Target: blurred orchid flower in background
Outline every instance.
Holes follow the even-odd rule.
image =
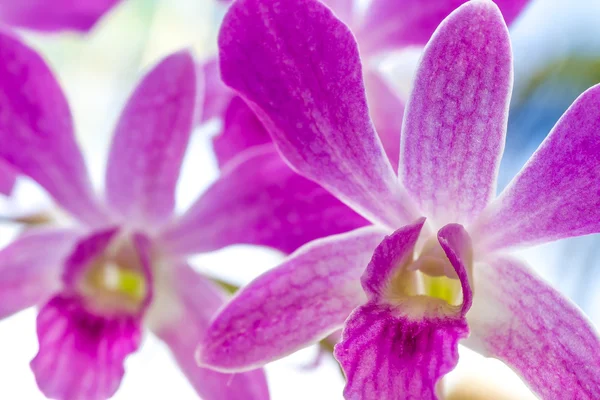
[[[316,0],[281,4],[271,8],[259,0],[237,0],[226,15],[219,37],[221,70],[224,81],[244,98],[271,134],[280,152],[297,171],[316,181],[374,224],[369,227],[311,242],[240,291],[215,317],[199,349],[199,363],[223,371],[241,371],[261,366],[319,340],[345,324],[343,338],[334,351],[348,378],[345,394],[348,399],[402,398],[436,398],[436,382],[456,365],[458,340],[484,355],[500,359],[517,372],[535,393],[545,399],[600,397],[599,336],[578,309],[507,252],[516,248],[600,231],[600,147],[600,86],[588,90],[571,106],[521,172],[498,198],[492,201],[505,137],[513,75],[510,42],[500,11],[490,0],[473,0],[460,7],[442,23],[425,48],[405,114],[400,147],[399,179],[394,173],[369,118],[357,45],[348,28]]]
[[[76,223],[66,227],[44,227],[27,231],[0,252],[0,318],[34,305],[41,306],[37,320],[39,350],[31,365],[39,387],[46,396],[59,399],[104,399],[115,394],[123,375],[125,358],[139,347],[144,327],[166,342],[181,369],[201,397],[208,399],[265,399],[269,397],[264,374],[259,370],[230,376],[198,367],[193,358],[194,349],[212,315],[225,301],[224,293],[215,283],[193,271],[186,261],[186,245],[202,239],[200,246],[207,251],[229,245],[227,237],[213,238],[196,218],[213,203],[222,201],[221,193],[239,186],[237,181],[251,166],[243,163],[218,182],[184,215],[173,217],[174,190],[195,119],[197,99],[202,97],[202,80],[196,78],[196,65],[188,52],[180,52],[164,59],[143,78],[125,106],[115,130],[107,168],[105,201],[100,201],[91,188],[86,167],[75,140],[69,107],[59,85],[41,57],[13,36],[0,34],[0,76],[2,120],[0,124],[0,157],[19,173],[29,177],[43,187]],[[239,229],[243,222],[222,214],[222,218]]]

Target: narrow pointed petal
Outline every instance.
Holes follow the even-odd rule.
[[[71,230],[50,229],[27,232],[0,251],[0,319],[4,318],[26,308],[39,304],[50,297],[52,293],[60,287],[60,274],[62,270],[64,261],[73,247],[78,237],[78,233]]]
[[[123,111],[116,129],[110,153],[106,178],[106,194],[109,205],[123,217],[129,220],[160,223],[171,216],[175,201],[174,194],[183,158],[193,126],[197,92],[196,68],[192,56],[187,52],[178,52],[164,59],[145,76],[132,95]]]
[[[404,399],[436,400],[436,385],[439,379],[454,368],[458,360],[458,342],[469,334],[465,316],[471,305],[472,292],[467,273],[467,266],[470,262],[470,240],[463,227],[457,224],[446,225],[437,235],[441,245],[460,279],[463,291],[463,302],[461,306],[451,306],[439,299],[417,298],[405,293],[401,298],[389,294],[394,281],[411,264],[413,249],[425,220],[421,219],[412,225],[404,227],[386,237],[376,249],[362,279],[363,287],[370,301],[353,312],[346,322],[341,342],[335,346],[334,354],[344,370],[348,382],[344,391],[345,398],[349,400]]]
[[[597,332],[579,309],[546,283],[532,273],[527,266],[514,259],[498,258],[476,268],[474,272],[474,280],[477,285],[473,306],[467,316],[472,335],[465,344],[484,355],[500,359],[520,375],[532,390],[544,400],[559,399],[600,399],[600,340]]]
[[[467,1],[465,0],[429,0],[425,2],[418,0],[376,0],[370,2],[362,21],[356,32],[363,54],[372,54],[383,51],[397,49],[412,45],[423,45],[428,41],[437,27],[450,13]],[[508,25],[518,16],[528,3],[528,0],[496,0],[495,2],[502,12],[505,21]]]
[[[249,244],[269,246],[287,254],[315,239],[349,231],[370,224],[366,220],[315,183],[299,175],[290,169],[271,145],[260,149],[250,150],[228,165],[220,177],[181,218],[163,232],[162,240],[172,253],[189,254],[212,251],[232,244]]]
[[[14,188],[16,181],[17,175],[15,171],[9,166],[5,163],[0,161],[0,193],[6,196],[10,196]]]
[[[204,80],[204,94],[201,106],[202,108],[200,114],[201,119],[200,122],[206,122],[213,118],[222,118],[231,100],[236,94],[222,82],[220,75],[218,61],[215,57],[201,64],[199,67]]]
[[[58,31],[71,30],[85,32],[89,31],[104,14],[117,4],[121,0],[89,0],[77,2],[70,0],[56,0],[51,2],[44,0],[29,0],[25,1],[4,1],[0,3],[0,18],[4,23],[18,27],[42,31]]]
[[[398,170],[401,134],[402,124],[404,112],[404,103],[402,100],[384,80],[378,72],[373,70],[367,70],[364,75],[366,92],[368,101],[370,114],[377,133],[381,141],[387,156],[394,170]]]
[[[124,373],[124,359],[139,347],[141,339],[141,321],[131,316],[117,316],[110,318],[95,315],[87,311],[80,298],[62,294],[54,297],[41,309],[37,319],[37,332],[39,340],[39,351],[30,364],[35,375],[38,386],[45,396],[65,400],[105,400],[114,394],[119,386]]]
[[[230,7],[220,31],[219,40],[221,73],[224,81],[242,96],[264,124],[281,152],[294,169],[308,178],[317,182],[370,220],[396,227],[415,218],[405,193],[397,184],[395,176],[369,118],[357,46],[352,35],[346,26],[333,16],[332,12],[316,0],[277,3],[277,7],[268,7],[260,0],[239,0]]]
[[[198,274],[188,266],[177,265],[170,276],[173,291],[172,295],[173,303],[168,308],[168,313],[165,319],[160,322],[153,332],[168,345],[180,368],[201,398],[207,400],[269,400],[269,394],[265,374],[261,369],[242,373],[226,374],[199,367],[194,356],[198,344],[207,329],[212,318],[220,307],[225,303],[226,298],[220,289],[208,280]],[[162,306],[157,303],[157,309]]]
[[[400,171],[399,175],[407,188],[417,199],[423,213],[440,225],[450,222],[468,223],[483,209],[495,194],[497,172],[504,145],[510,96],[513,78],[510,43],[507,29],[499,10],[491,1],[469,1],[450,15],[440,26],[427,46],[416,75],[413,91],[407,105],[402,135]]]
[[[600,232],[600,84],[583,93],[564,114],[538,149],[522,170],[482,216],[475,229],[481,239],[482,248],[493,250],[512,246],[541,243],[564,238]]]
[[[218,163],[221,168],[245,150],[272,142],[269,134],[253,112],[239,96],[235,96],[226,108],[222,132],[213,139],[213,147]]]
[[[4,110],[0,121],[0,157],[19,173],[29,176],[47,190],[50,195],[67,211],[89,224],[103,223],[105,219],[99,210],[91,188],[84,161],[74,137],[71,113],[63,93],[52,73],[39,55],[17,39],[5,33],[0,33],[0,109]]]
[[[314,343],[340,328],[352,310],[364,301],[364,295],[360,287],[359,279],[374,249],[385,234],[370,228],[364,228],[352,232],[315,241],[301,248],[287,259],[283,264],[259,277],[239,292],[214,319],[199,350],[199,360],[202,365],[225,371],[249,370],[265,364]]]

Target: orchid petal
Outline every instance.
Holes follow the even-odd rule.
[[[367,221],[316,184],[297,174],[286,165],[272,145],[248,151],[227,165],[222,175],[181,218],[163,232],[161,240],[172,253],[187,254],[211,251],[230,245],[242,243],[267,246],[289,253],[306,243],[318,238],[344,232],[367,225]]]
[[[139,347],[141,340],[141,321],[135,317],[122,316],[105,317],[89,313],[79,297],[62,294],[51,299],[41,310],[37,319],[37,332],[40,344],[38,353],[31,363],[31,367],[35,375],[38,386],[45,396],[65,400],[87,399],[92,400],[103,400],[112,396],[116,391],[124,374],[124,359]]]
[[[400,175],[407,189],[415,196],[423,212],[440,225],[450,222],[467,223],[481,211],[495,194],[496,178],[504,143],[512,81],[512,69],[510,43],[507,28],[497,7],[490,1],[470,1],[451,14],[440,26],[427,46],[416,75],[413,92],[407,105],[402,135]]]
[[[404,109],[404,104],[402,100],[384,80],[377,71],[369,70],[364,74],[366,92],[369,106],[370,115],[378,135],[388,158],[394,170],[398,170],[401,132]]]
[[[369,298],[369,303],[356,309],[346,321],[341,342],[335,346],[334,354],[345,372],[348,382],[344,391],[345,398],[351,400],[400,399],[436,399],[436,382],[456,366],[458,359],[458,341],[468,335],[468,327],[464,317],[471,304],[472,294],[466,269],[470,262],[470,240],[463,227],[457,224],[448,225],[441,229],[438,236],[441,245],[459,277],[463,290],[463,303],[459,310],[446,304],[442,312],[437,306],[430,311],[414,311],[410,296],[398,303],[387,297],[386,291],[393,285],[392,281],[401,270],[411,264],[413,250],[424,222],[423,218],[413,224],[402,228],[385,238],[377,248],[362,278],[363,287]],[[421,310],[424,299],[416,300]]]
[[[201,122],[206,122],[213,118],[219,118],[223,116],[231,100],[235,95],[233,91],[224,84],[221,80],[217,58],[212,58],[200,65],[201,74],[204,78],[204,93],[202,107],[202,111],[200,112]]]
[[[211,319],[226,300],[221,290],[209,281],[198,274],[188,266],[178,265],[172,271],[169,277],[172,281],[173,298],[174,302],[168,308],[168,317],[153,330],[169,347],[182,371],[202,399],[209,400],[257,400],[270,399],[265,376],[263,370],[256,370],[242,373],[226,374],[198,367],[194,357],[195,351],[199,341],[203,337]]]
[[[235,371],[252,369],[289,354],[321,339],[341,327],[350,312],[365,299],[359,284],[359,278],[373,250],[385,234],[372,228],[364,228],[349,233],[314,241],[295,252],[281,265],[259,277],[239,292],[220,312],[213,321],[199,350],[199,360],[202,365],[222,371]]]
[[[0,33],[0,107],[2,114],[0,121],[0,157],[19,173],[29,176],[46,189],[62,207],[73,215],[90,224],[103,223],[105,219],[99,209],[91,188],[84,161],[75,140],[71,115],[65,97],[52,73],[39,55],[20,41],[5,33]]]
[[[335,346],[335,356],[342,366],[348,381],[344,391],[344,397],[348,400],[367,400],[388,399],[407,400],[411,399],[428,400],[436,400],[435,387],[437,381],[456,366],[458,359],[458,341],[468,335],[468,328],[464,318],[449,318],[436,321],[424,320],[415,321],[397,313],[392,309],[372,303],[368,303],[354,311],[347,321],[344,330],[342,342]]]
[[[164,59],[145,76],[132,95],[123,111],[116,129],[111,148],[106,177],[106,190],[107,200],[113,209],[129,220],[140,220],[146,223],[160,223],[171,216],[175,201],[174,195],[182,161],[192,131],[197,92],[194,60],[188,52],[178,52]]]
[[[413,250],[426,219],[422,218],[410,225],[404,226],[385,238],[377,247],[361,279],[362,286],[369,299],[373,301],[383,301],[386,296],[385,291],[389,288],[390,280],[413,261]],[[461,283],[463,301],[461,307],[461,313],[464,314],[471,306],[473,297],[468,269],[472,262],[472,242],[464,227],[458,224],[448,224],[438,231],[438,241]]]
[[[356,32],[363,54],[372,54],[388,50],[398,49],[412,45],[422,45],[426,43],[440,23],[453,11],[467,0],[429,0],[425,2],[418,0],[373,0],[369,5],[359,27]],[[505,21],[508,25],[516,18],[528,3],[528,0],[496,0],[495,2],[502,12]]]
[[[412,224],[402,227],[386,238],[377,246],[367,267],[361,278],[361,283],[364,290],[368,297],[375,300],[380,298],[388,285],[390,280],[399,268],[403,268],[407,262],[412,261],[414,247],[420,234],[422,228],[425,222],[424,217]]]
[[[72,30],[86,32],[90,30],[102,16],[121,0],[90,0],[75,2],[71,0],[55,0],[50,2],[46,0],[28,0],[26,1],[4,1],[0,3],[0,15],[3,22],[14,26],[43,31],[55,31]]]
[[[600,399],[600,341],[598,334],[579,309],[546,283],[532,273],[527,266],[512,258],[498,258],[474,269],[476,293],[473,306],[467,316],[472,335],[465,344],[484,355],[498,358],[518,373],[535,393],[543,399]]]
[[[223,80],[243,97],[266,127],[284,157],[298,172],[321,185],[350,206],[373,221],[395,226],[415,218],[406,194],[397,184],[396,178],[370,120],[367,107],[357,46],[348,28],[333,16],[330,10],[316,0],[281,2],[274,7],[260,0],[238,0],[231,6],[222,25],[219,38],[221,69]]]
[[[72,287],[77,285],[78,279],[82,277],[86,272],[91,262],[103,253],[108,247],[112,240],[118,232],[118,228],[109,228],[104,230],[92,232],[78,240],[73,247],[72,251],[68,256],[64,263],[64,270],[62,278],[67,287]]]
[[[243,151],[253,147],[271,143],[271,138],[263,126],[254,113],[239,96],[235,96],[231,101],[227,107],[225,114],[224,124],[222,133],[213,139],[213,147],[218,163],[221,168],[228,162]]]
[[[481,217],[476,227],[482,248],[493,250],[519,245],[542,243],[558,239],[600,232],[600,85],[596,85],[582,94],[565,113],[523,169]]]
[[[11,315],[30,306],[36,305],[48,298],[56,290],[60,287],[60,273],[62,269],[64,260],[70,252],[78,236],[77,231],[60,229],[28,231],[0,251],[0,319]]]
[[[0,193],[6,196],[10,196],[13,190],[16,183],[17,175],[15,171],[9,166],[5,163],[0,161]]]

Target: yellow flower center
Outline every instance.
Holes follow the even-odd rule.
[[[84,296],[88,305],[98,311],[105,313],[135,313],[141,310],[149,290],[149,283],[136,251],[129,242],[118,242],[113,246],[109,246],[105,252],[90,264],[79,283],[79,290]]]
[[[435,236],[425,242],[417,257],[413,255],[399,265],[396,273],[391,279],[386,292],[386,299],[392,304],[396,306],[401,313],[417,318],[432,317],[458,313],[463,300],[461,283],[453,267]],[[472,262],[469,258],[467,268],[471,268]]]

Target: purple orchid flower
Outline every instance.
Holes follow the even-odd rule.
[[[68,104],[56,80],[40,56],[12,36],[2,32],[0,36],[0,141],[0,158],[17,171],[39,183],[76,222],[75,227],[48,227],[30,230],[0,251],[0,319],[33,305],[41,306],[37,320],[39,351],[31,364],[39,387],[46,396],[58,399],[105,399],[115,394],[123,375],[125,358],[139,347],[144,329],[148,329],[167,344],[182,371],[202,398],[220,400],[265,399],[269,397],[263,370],[237,374],[223,374],[198,367],[192,355],[212,316],[225,300],[224,292],[208,279],[196,273],[186,262],[186,256],[201,251],[212,251],[236,242],[234,231],[241,229],[245,235],[260,236],[270,209],[251,195],[243,205],[229,197],[244,196],[244,187],[251,184],[248,177],[258,173],[262,155],[244,160],[230,169],[182,216],[173,216],[174,192],[181,164],[195,120],[197,100],[202,97],[201,79],[196,79],[196,67],[190,53],[182,52],[166,57],[143,78],[122,112],[111,147],[106,176],[105,201],[93,194],[83,158],[76,143]]]
[[[103,15],[122,0],[88,0],[84,1],[64,0],[56,0],[52,1],[40,0],[15,1],[9,0],[2,0],[0,4],[0,21],[5,24],[16,27],[42,31],[58,31],[71,30],[85,32],[89,31]]]
[[[297,175],[277,155],[270,136],[254,113],[240,97],[220,83],[220,77],[216,63],[211,61],[203,65],[212,94],[205,105],[203,115],[207,118],[221,116],[224,122],[222,131],[214,140],[214,149],[219,165],[223,167],[240,154],[249,150],[255,151],[260,145],[265,152],[270,146],[272,157],[265,157],[265,169],[272,171],[266,184],[272,186],[276,183],[282,189],[271,199],[280,227],[272,231],[273,238],[265,236],[267,240],[261,244],[272,247],[289,254],[300,246],[315,239],[352,230],[369,225],[369,221],[341,202],[316,183]],[[370,115],[389,160],[397,170],[400,144],[400,127],[402,123],[404,100],[391,90],[376,68],[379,57],[387,51],[400,49],[413,45],[424,45],[442,19],[466,0],[374,0],[361,12],[355,0],[323,0],[325,4],[350,28],[359,44],[361,56],[365,66],[363,76],[370,108]],[[499,0],[498,4],[506,20],[511,23],[528,4],[528,0]],[[256,192],[263,192],[265,183],[255,178]]]
[[[256,279],[236,295],[215,317],[199,348],[199,363],[223,371],[241,371],[254,368],[296,351],[344,326],[343,338],[334,351],[349,379],[344,393],[347,399],[435,399],[438,381],[456,365],[458,341],[485,355],[500,359],[516,371],[537,395],[546,398],[600,399],[600,344],[597,334],[578,309],[508,253],[509,249],[600,231],[600,85],[588,90],[570,107],[523,170],[498,198],[494,199],[497,172],[504,144],[513,76],[509,34],[498,7],[488,0],[471,0],[443,21],[424,50],[404,116],[400,148],[399,177],[394,173],[369,118],[357,46],[349,29],[318,1],[274,2],[239,0],[231,6],[221,29],[219,41],[223,80],[243,97],[271,133],[280,152],[296,170],[317,182],[374,224],[368,227],[314,241],[300,248],[279,266]]]

